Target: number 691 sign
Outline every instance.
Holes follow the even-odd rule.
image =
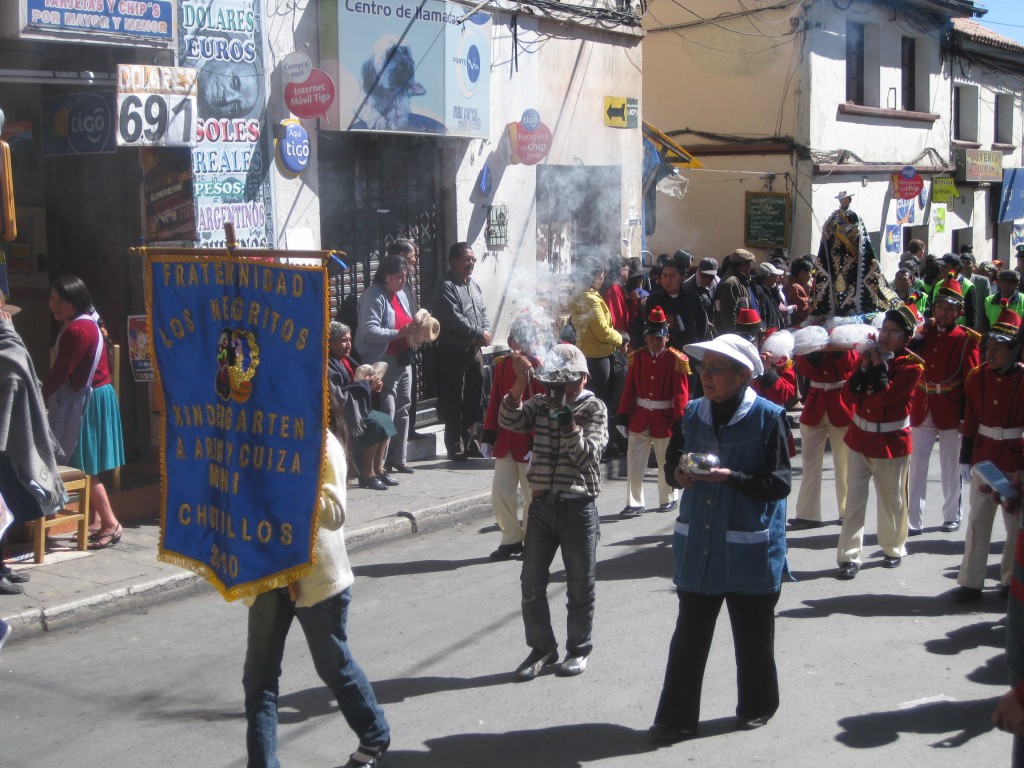
[[[118,65],[117,110],[117,146],[194,146],[196,142],[197,115],[196,108],[197,69],[193,68],[146,65]]]

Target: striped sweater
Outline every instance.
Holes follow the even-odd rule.
[[[499,426],[515,432],[528,432],[534,430],[533,454],[528,477],[532,491],[560,491],[595,497],[600,494],[600,458],[608,438],[607,411],[604,403],[585,389],[570,406],[578,423],[584,418],[581,429],[569,435],[562,435],[556,420],[552,418],[544,395],[538,395],[520,403],[512,400],[507,396],[502,400],[499,412]]]

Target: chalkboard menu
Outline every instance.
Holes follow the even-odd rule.
[[[750,246],[781,246],[786,247],[789,239],[790,197],[788,193],[755,192],[747,192],[745,196],[744,222],[745,226],[745,245]]]

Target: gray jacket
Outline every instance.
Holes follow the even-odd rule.
[[[395,314],[390,297],[380,284],[374,282],[361,296],[358,303],[358,327],[355,344],[361,363],[371,364],[380,360],[385,354],[388,344],[397,337],[398,332],[395,328]],[[397,295],[404,310],[411,316],[407,293],[399,291]]]
[[[481,288],[471,277],[467,284],[458,283],[450,269],[444,279],[438,284],[434,299],[434,315],[440,324],[438,346],[466,350],[472,348],[477,338],[490,328]]]

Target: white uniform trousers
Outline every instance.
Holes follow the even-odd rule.
[[[982,494],[978,489],[982,481],[977,477],[972,475],[970,487],[970,506],[965,537],[965,548],[957,580],[961,586],[977,589],[983,588],[986,574],[995,515],[1002,508],[987,494]],[[1009,585],[1014,561],[1018,524],[1016,516],[1002,511],[1003,524],[1006,534],[1001,561],[1000,578],[1002,585]]]
[[[849,427],[833,426],[826,414],[818,425],[811,426],[800,423],[802,471],[800,489],[796,504],[795,516],[799,519],[821,522],[821,484],[826,438],[831,447],[834,473],[834,483],[839,519],[844,519],[847,494],[847,457],[848,449],[843,439]]]
[[[910,462],[908,491],[909,497],[909,528],[919,530],[923,528],[928,479],[928,468],[935,441],[939,442],[939,460],[941,485],[944,499],[942,506],[943,522],[951,523],[960,521],[962,508],[962,485],[959,470],[960,433],[957,428],[940,430],[935,427],[930,413],[921,426],[911,428],[912,449]]]
[[[873,478],[877,505],[877,542],[886,556],[901,557],[906,554],[905,545],[908,527],[907,484],[908,456],[893,458],[869,458],[857,451],[848,450],[848,481],[846,510],[838,545],[837,560],[840,564],[847,562],[860,563],[869,483]]]
[[[501,458],[495,458],[492,486],[492,506],[497,524],[502,533],[501,545],[520,544],[524,542],[528,513],[528,506],[532,495],[527,476],[529,464],[516,462],[510,453]],[[516,490],[521,490],[524,501],[522,525],[519,521],[519,499]]]
[[[653,445],[658,467],[657,472],[657,480],[660,505],[676,501],[677,493],[665,480],[664,471],[665,456],[670,438],[652,438],[648,430],[641,432],[630,431],[628,435],[627,452],[627,507],[644,507],[643,483],[651,447]]]

